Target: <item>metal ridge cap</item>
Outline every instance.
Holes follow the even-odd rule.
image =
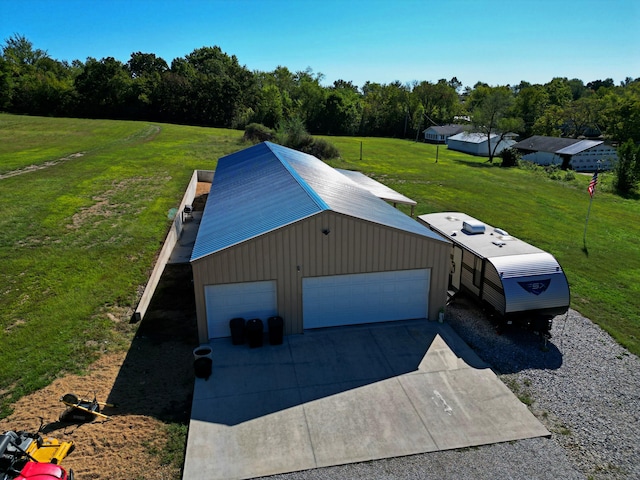
[[[332,210],[331,208],[322,198],[307,182],[287,160],[277,151],[278,147],[288,149],[300,155],[308,155],[319,161],[317,158],[305,153],[266,141],[265,144],[288,172],[306,193],[321,210]]]

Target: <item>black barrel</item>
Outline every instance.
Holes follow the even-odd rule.
[[[268,325],[269,341],[271,345],[279,345],[283,343],[283,337],[284,323],[282,317],[278,316],[268,317]]]
[[[212,372],[212,358],[202,357],[194,360],[194,368],[195,376],[198,378],[208,379]]]
[[[261,347],[263,344],[263,334],[264,328],[262,320],[257,318],[255,319],[251,319],[246,322],[245,329],[245,335],[251,349],[252,348]]]
[[[245,318],[234,318],[230,320],[230,325],[232,344],[235,345],[239,345],[244,344],[245,340]]]
[[[212,349],[210,345],[202,345],[194,349],[193,353],[194,357],[194,370],[196,378],[201,378],[208,379],[212,372]]]

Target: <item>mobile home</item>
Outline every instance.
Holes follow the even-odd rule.
[[[548,334],[554,316],[566,313],[570,302],[570,294],[567,279],[560,265],[552,255],[510,235],[504,230],[493,227],[463,213],[457,212],[445,212],[418,216],[420,221],[434,231],[452,242],[449,288],[454,292],[465,291],[478,299],[507,323],[525,322],[538,331]]]

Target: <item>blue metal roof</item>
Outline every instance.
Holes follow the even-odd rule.
[[[264,142],[219,159],[214,178],[191,257],[192,261],[316,214],[329,210],[445,242],[440,236],[372,194],[317,158],[295,150],[268,142]]]

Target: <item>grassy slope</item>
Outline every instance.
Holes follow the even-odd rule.
[[[0,180],[0,306],[0,327],[2,334],[0,353],[0,415],[6,415],[11,400],[45,385],[62,372],[80,370],[101,351],[124,346],[132,330],[122,318],[136,301],[140,285],[144,285],[169,225],[168,211],[178,204],[194,168],[213,168],[219,156],[239,149],[240,132],[139,123],[0,116],[0,172],[4,173],[30,165],[40,165],[83,151],[83,156],[60,162],[47,168]]]
[[[0,115],[0,175],[31,165],[41,165],[83,151],[83,156],[62,161],[47,168],[0,180],[0,327],[3,341],[0,350],[0,417],[7,414],[12,399],[45,385],[62,372],[80,370],[103,350],[126,347],[133,329],[124,322],[113,322],[135,304],[140,285],[144,284],[169,224],[167,212],[177,204],[194,168],[212,169],[220,156],[242,148],[241,132],[147,123],[23,117]],[[589,178],[581,176],[569,183],[550,180],[527,171],[490,167],[478,159],[439,148],[439,163],[435,163],[436,146],[407,141],[384,139],[330,138],[341,150],[343,159],[332,163],[338,167],[360,169],[418,201],[417,214],[445,210],[464,211],[555,254],[565,269],[572,287],[572,306],[602,325],[633,352],[640,354],[640,304],[639,298],[640,256],[636,241],[640,234],[640,202],[620,199],[599,190],[593,204],[587,240],[588,257],[582,249],[582,236],[588,201],[586,188]],[[359,160],[361,140],[363,144],[363,160]]]

